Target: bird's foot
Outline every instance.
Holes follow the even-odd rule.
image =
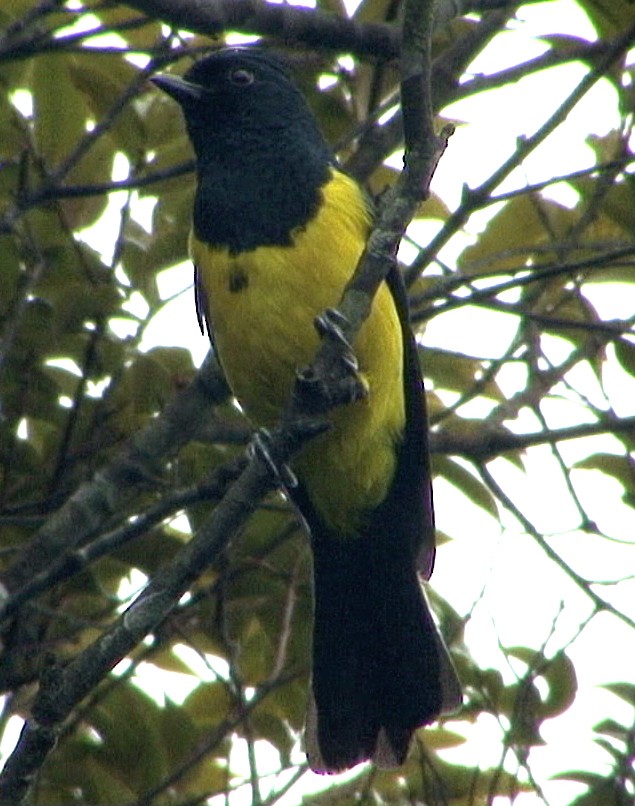
[[[322,413],[335,406],[350,403],[368,396],[368,384],[359,371],[359,364],[344,330],[349,321],[337,309],[327,308],[324,313],[316,317],[314,325],[323,342],[327,341],[327,349],[324,358],[313,365],[297,372],[296,392],[300,397],[304,408],[311,412]]]
[[[283,488],[292,489],[298,486],[298,479],[287,462],[279,462],[272,456],[271,445],[272,438],[270,432],[265,428],[260,428],[255,432],[251,441],[247,449],[248,458],[259,457],[266,465],[279,486]]]

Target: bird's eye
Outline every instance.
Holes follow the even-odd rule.
[[[247,86],[254,82],[254,73],[246,68],[237,68],[230,71],[228,75],[230,82],[238,86]]]

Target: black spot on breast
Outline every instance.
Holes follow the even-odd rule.
[[[238,293],[245,289],[248,285],[248,278],[243,269],[236,267],[230,272],[229,281],[229,289],[230,293]]]

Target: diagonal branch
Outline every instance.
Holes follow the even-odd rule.
[[[489,488],[508,511],[512,513],[522,526],[526,533],[530,535],[543,550],[548,557],[561,569],[592,602],[597,610],[610,613],[631,628],[635,629],[635,620],[596,593],[593,588],[591,582],[576,572],[560,555],[550,544],[546,538],[537,531],[530,521],[516,505],[511,500],[494,478],[488,468],[484,465],[479,465],[478,470],[481,477]]]
[[[548,444],[552,445],[562,441],[609,434],[629,433],[635,431],[635,416],[617,419],[612,417],[595,423],[587,423],[546,431],[518,434],[511,433],[499,427],[481,429],[472,435],[463,433],[459,436],[444,431],[435,433],[431,436],[430,446],[433,453],[452,454],[464,457],[475,462],[483,462],[510,451],[521,451],[531,447]]]
[[[170,564],[161,569],[150,581],[137,599],[108,630],[64,668],[53,666],[43,678],[32,711],[34,717],[25,723],[19,741],[0,778],[0,802],[24,803],[39,770],[54,746],[62,724],[72,711],[118,662],[164,620],[191,584],[225,547],[254,511],[262,497],[276,485],[275,467],[281,467],[313,435],[323,430],[323,421],[307,415],[300,406],[301,396],[294,395],[288,412],[268,438],[268,458],[260,451],[252,451],[249,464],[199,531]],[[427,196],[431,177],[447,142],[447,135],[437,138],[434,134],[429,100],[430,88],[430,43],[433,2],[429,0],[411,1],[406,8],[403,54],[403,94],[413,105],[406,115],[425,112],[427,120],[409,123],[406,130],[407,148],[404,171],[382,208],[378,222],[358,267],[342,298],[340,310],[347,318],[346,335],[351,341],[370,310],[373,295],[393,263],[400,239],[421,200]],[[324,339],[314,365],[314,373],[326,372],[326,379],[333,377],[328,363],[342,363],[333,340]],[[32,547],[14,572],[14,578],[22,579],[27,567],[26,559],[33,563],[37,556]],[[123,466],[124,473],[131,471],[129,459]],[[50,551],[51,539],[40,542]],[[139,475],[137,466],[133,464],[133,479]],[[109,507],[113,504],[106,499],[103,503]]]
[[[593,69],[586,75],[552,115],[534,134],[520,141],[516,150],[491,176],[476,189],[465,189],[464,199],[460,206],[446,221],[443,227],[426,248],[419,255],[409,268],[407,274],[407,282],[413,282],[451,237],[464,225],[472,214],[487,204],[493,192],[514,169],[531,153],[565,120],[567,116],[596,83],[607,73],[616,60],[623,56],[635,40],[635,25],[614,40],[610,47],[600,55]]]
[[[187,0],[126,0],[128,5],[153,17],[161,19],[173,26],[206,35],[213,35],[228,31],[239,31],[244,33],[275,37],[278,42],[316,48],[322,51],[326,49],[346,51],[365,56],[375,55],[384,58],[395,58],[399,52],[399,33],[397,28],[384,24],[360,23],[352,19],[314,9],[269,3],[258,0],[210,0],[204,3]]]
[[[132,499],[139,489],[156,480],[163,460],[188,442],[208,415],[211,406],[226,399],[229,392],[217,362],[210,352],[191,385],[177,395],[158,417],[151,420],[145,428],[133,437],[120,454],[109,464],[96,473],[93,479],[83,484],[49,520],[21,552],[2,580],[6,592],[13,592],[22,584],[43,569],[72,546],[79,547]]]

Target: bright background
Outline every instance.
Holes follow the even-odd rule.
[[[548,780],[563,769],[608,770],[612,760],[592,739],[591,727],[609,716],[627,724],[633,718],[627,705],[602,688],[602,684],[633,679],[635,652],[632,630],[611,616],[601,615],[576,637],[593,610],[590,602],[550,561],[510,514],[504,519],[505,529],[441,478],[435,484],[436,518],[439,529],[458,538],[440,547],[432,585],[461,613],[472,612],[466,635],[473,656],[480,665],[500,669],[511,683],[519,669],[505,668],[506,661],[498,643],[540,647],[549,636],[548,648],[567,645],[579,682],[578,696],[567,712],[543,726],[544,747],[531,749],[531,768],[549,804],[567,803],[585,787],[574,782]],[[612,579],[624,577],[624,568],[635,568],[635,514],[621,499],[622,489],[596,471],[577,471],[576,483],[583,499],[595,501],[592,514],[604,532],[616,538],[614,543],[570,529],[577,519],[548,446],[529,450],[524,474],[505,460],[498,460],[495,477],[532,522],[553,536],[553,544],[579,573],[608,582],[601,595],[635,618],[635,582],[632,577],[612,586]],[[518,136],[532,134],[551,115],[587,71],[581,63],[564,66],[448,106],[443,115],[459,123],[433,180],[433,189],[452,209],[458,204],[463,184],[476,188],[515,149]],[[587,134],[605,135],[619,124],[615,92],[607,81],[600,81],[563,123],[499,188],[501,193],[591,166],[595,157],[585,140]],[[566,0],[523,6],[514,29],[497,37],[473,63],[467,73],[487,74],[538,56],[542,49],[537,37],[561,32],[591,41],[596,39],[593,27],[578,6]],[[513,318],[500,313],[493,328],[494,313],[462,309],[433,319],[425,331],[426,344],[487,356],[503,353],[517,324]],[[147,347],[171,337],[170,344],[183,344],[201,361],[207,349],[192,315],[191,293],[178,294],[189,289],[190,273],[178,266],[164,275],[164,295],[175,297],[147,330]],[[467,745],[445,753],[457,760],[496,766],[500,759],[500,733],[494,717],[482,717],[470,731]],[[595,285],[591,301],[603,318],[628,317],[635,311],[635,286]],[[625,373],[610,378],[611,404],[622,416],[635,415],[635,382]],[[608,436],[573,440],[561,446],[565,457],[573,463],[593,450],[616,451],[616,439]],[[585,413],[565,399],[552,405],[548,420],[554,428],[581,422]],[[280,804],[296,803],[300,785],[304,791],[323,788],[325,781],[309,772]],[[439,257],[451,266],[466,240],[458,237],[442,250]],[[577,387],[592,399],[602,395],[590,370]],[[505,391],[511,396],[524,383],[509,370]],[[538,424],[528,416],[518,419],[518,430],[535,431]],[[571,189],[561,187],[554,197],[562,204],[571,203]],[[536,795],[519,795],[517,806],[531,806]],[[413,232],[419,243],[435,228],[429,226]],[[495,209],[490,209],[475,217],[482,226]],[[479,233],[471,228],[464,238],[477,239]],[[561,345],[553,338],[554,357]],[[241,802],[249,803],[250,791],[246,791]]]
[[[630,725],[634,717],[627,705],[601,687],[607,683],[632,680],[635,655],[632,629],[604,613],[579,633],[592,611],[591,603],[551,561],[510,514],[503,514],[504,527],[441,478],[434,485],[438,528],[455,538],[440,548],[432,585],[462,614],[472,613],[465,633],[470,652],[483,668],[497,668],[511,681],[522,669],[509,667],[500,645],[565,647],[575,665],[579,686],[577,698],[567,712],[542,727],[544,746],[531,749],[530,766],[548,804],[567,803],[585,787],[572,781],[551,780],[551,776],[570,768],[607,772],[612,759],[592,738],[592,726],[609,717]],[[528,450],[524,472],[501,458],[490,468],[498,481],[531,522],[542,528],[557,551],[582,575],[605,580],[601,595],[635,620],[635,582],[625,569],[635,569],[635,511],[623,504],[621,487],[596,471],[578,470],[573,477],[583,499],[593,501],[591,514],[612,542],[574,531],[578,518],[548,445]],[[447,107],[443,116],[459,123],[435,176],[432,188],[452,210],[458,204],[463,184],[476,188],[516,147],[517,137],[531,134],[553,113],[587,70],[581,63],[560,67]],[[588,134],[605,135],[619,124],[615,92],[607,81],[600,81],[559,128],[499,189],[501,193],[593,165],[594,156],[585,139]],[[567,0],[523,6],[513,29],[499,36],[470,67],[469,74],[487,74],[537,56],[542,51],[539,36],[561,32],[594,41],[596,32],[578,6]],[[144,347],[181,345],[190,350],[199,365],[208,349],[194,318],[190,266],[180,265],[161,274],[160,291],[167,304],[146,329]],[[503,354],[518,323],[511,316],[463,309],[434,318],[425,330],[425,344],[477,355]],[[471,728],[464,723],[457,729],[469,739],[464,746],[444,751],[448,759],[495,766],[499,763],[501,731],[494,717],[482,716]],[[635,285],[593,285],[591,301],[603,318],[628,317],[635,311]],[[181,701],[196,683],[194,679],[141,666],[138,684],[157,697]],[[615,368],[613,376],[605,379],[614,409],[622,416],[635,415],[635,381]],[[98,249],[106,251],[110,232],[118,226],[119,209],[125,198],[113,194],[108,212],[84,238]],[[553,428],[584,422],[585,412],[564,393],[560,401],[552,401],[544,412]],[[561,449],[571,463],[593,451],[618,452],[618,442],[609,436],[569,441]],[[495,207],[471,218],[469,230],[447,245],[438,256],[451,266],[467,242],[475,241]],[[288,806],[298,801],[300,793],[322,789],[329,781],[309,773],[278,803]],[[181,655],[203,679],[211,679],[210,666],[222,673],[222,663],[208,658],[209,666],[184,646]],[[594,401],[603,397],[593,374],[581,371],[576,378],[577,389]],[[510,367],[497,378],[509,397],[523,387],[523,377]],[[259,747],[259,770],[275,772],[277,757],[266,744]],[[517,432],[534,432],[539,425],[525,413],[516,420]],[[434,223],[414,227],[411,233],[421,244],[436,230]],[[132,209],[135,217],[149,226],[152,205],[147,202]],[[251,802],[248,785],[229,797],[232,806]],[[552,191],[559,203],[571,205],[573,190],[561,187]],[[515,803],[524,806],[537,802],[537,795],[520,795]],[[129,595],[145,581],[140,573],[131,577]],[[6,756],[16,736],[7,732],[1,752]],[[564,347],[554,336],[549,345],[555,358]],[[245,747],[237,746],[235,762],[240,766]],[[127,165],[120,165],[121,177],[126,175]]]
[[[432,585],[461,613],[472,612],[466,635],[473,658],[483,666],[500,669],[511,683],[518,670],[507,668],[499,645],[541,646],[547,635],[553,647],[566,645],[576,668],[580,691],[567,713],[545,724],[542,734],[546,744],[531,751],[531,768],[550,804],[567,803],[585,787],[570,781],[550,781],[549,777],[565,769],[608,770],[612,759],[591,738],[591,727],[609,716],[626,723],[632,717],[625,703],[603,689],[602,684],[633,679],[635,648],[631,629],[608,615],[601,615],[576,638],[592,611],[591,602],[551,563],[511,515],[507,517],[503,532],[496,521],[441,479],[434,485],[438,528],[458,538],[440,547]],[[604,596],[635,619],[635,579],[609,584],[627,568],[635,568],[635,512],[621,501],[622,489],[595,471],[578,471],[576,482],[584,499],[586,490],[596,502],[593,516],[615,543],[570,530],[577,520],[548,446],[529,450],[525,474],[501,459],[496,477],[530,520],[552,534],[559,552],[582,574],[607,580]],[[453,209],[459,202],[462,186],[477,187],[515,149],[518,136],[530,135],[551,115],[587,71],[582,64],[567,65],[448,106],[443,115],[459,123],[433,180],[433,190]],[[529,157],[498,189],[502,193],[593,165],[594,156],[586,142],[588,132],[603,136],[619,124],[615,94],[608,81],[600,81],[552,136]],[[561,32],[594,41],[594,29],[579,7],[567,0],[523,6],[514,29],[497,37],[469,68],[468,74],[487,74],[540,55],[539,36]],[[435,346],[484,355],[502,354],[517,323],[502,313],[492,328],[493,313],[462,310],[433,319],[426,329],[425,342]],[[181,345],[190,349],[199,365],[208,350],[192,312],[191,275],[190,269],[178,266],[162,275],[162,294],[170,301],[147,329],[145,339],[148,348],[158,344]],[[500,761],[499,729],[494,717],[482,717],[469,733],[467,745],[445,753],[457,761],[495,766]],[[628,317],[635,309],[635,287],[595,286],[592,302],[602,317]],[[635,382],[624,372],[611,380],[612,405],[623,416],[635,414]],[[571,462],[588,454],[592,438],[595,450],[615,451],[615,440],[609,436],[573,440],[562,447]],[[564,427],[579,422],[585,413],[564,400],[549,413],[552,427]],[[322,789],[327,781],[309,772],[279,804],[297,803],[298,790]],[[167,677],[156,681],[143,680],[143,687],[156,686],[172,698],[183,697],[182,680],[168,681]],[[466,242],[456,237],[438,256],[450,266]],[[579,380],[580,388],[592,399],[600,394],[591,372]],[[278,758],[267,759],[269,747],[262,745],[263,764],[274,770]],[[509,370],[508,395],[523,387]],[[536,431],[536,421],[518,421],[519,430]],[[530,806],[537,796],[519,795],[517,806]],[[234,796],[235,804],[250,802],[251,791]],[[555,198],[562,203],[572,202],[566,187]],[[474,217],[484,223],[496,210],[490,209]],[[420,244],[430,229],[413,232]],[[196,664],[192,651],[184,648],[185,656]],[[466,235],[476,241],[479,231],[469,231]],[[196,663],[198,673],[206,674],[202,664]]]

